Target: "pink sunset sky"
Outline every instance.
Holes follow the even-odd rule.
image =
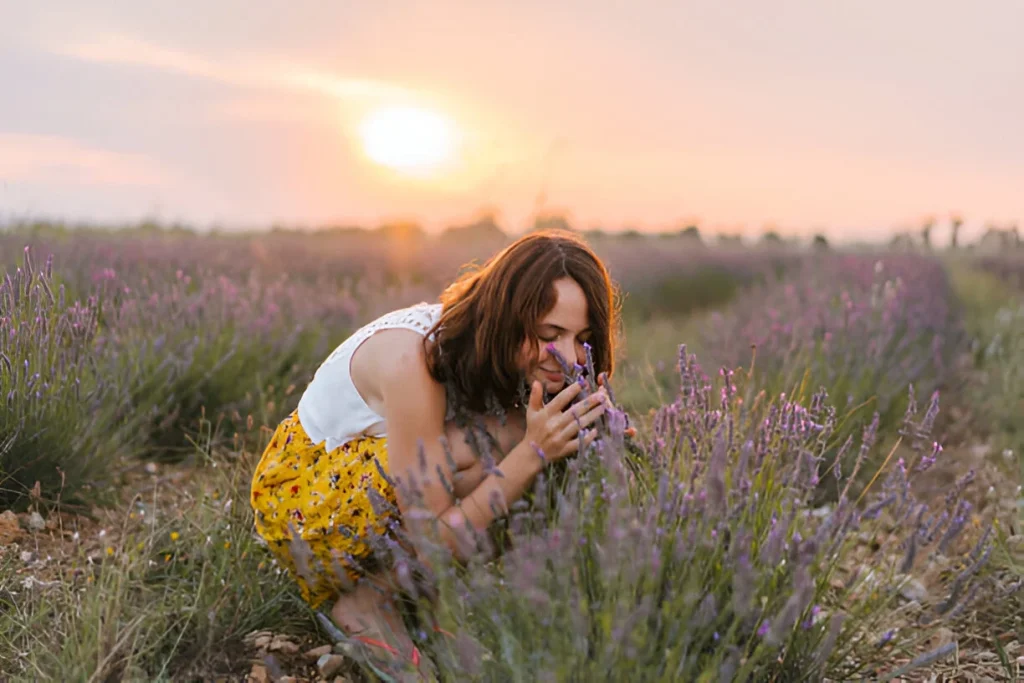
[[[577,227],[668,229],[696,219],[704,229],[758,233],[770,224],[786,235],[804,235],[821,230],[836,238],[884,238],[900,227],[916,227],[926,215],[964,214],[969,239],[988,221],[1004,226],[1024,220],[1024,2],[923,0],[832,2],[786,0],[615,2],[300,1],[180,0],[174,3],[52,0],[44,3],[7,3],[0,15],[0,222],[32,217],[115,222],[150,217],[202,226],[362,224],[413,218],[431,230],[471,219],[480,209],[496,209],[504,226],[521,230],[537,211],[566,213]],[[381,162],[367,143],[366,121],[396,106],[445,123],[441,157],[414,174]],[[413,155],[436,128],[382,129],[392,153]]]

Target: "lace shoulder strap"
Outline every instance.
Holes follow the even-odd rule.
[[[441,304],[430,304],[422,302],[413,306],[396,310],[384,315],[362,328],[362,333],[368,336],[381,329],[398,328],[410,329],[425,335],[436,322],[440,314]]]

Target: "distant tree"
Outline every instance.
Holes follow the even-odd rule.
[[[719,233],[716,238],[718,243],[722,246],[742,246],[743,240],[741,234]]]
[[[921,228],[921,233],[922,243],[925,249],[931,249],[931,237],[932,231],[935,225],[935,218],[929,217],[925,219]]]
[[[572,231],[573,229],[568,220],[564,215],[558,214],[540,214],[536,216],[531,231],[536,231],[554,229],[558,229]]]
[[[494,213],[488,212],[481,215],[475,220],[467,224],[448,227],[441,235],[441,239],[448,240],[487,241],[503,241],[508,237],[498,224]]]
[[[955,250],[959,245],[959,234],[964,222],[962,217],[957,214],[953,214],[951,221],[951,248]]]
[[[588,240],[599,240],[604,238],[608,236],[608,235],[603,229],[599,228],[592,228],[583,232],[583,236]]]
[[[380,226],[375,231],[378,236],[386,239],[405,240],[417,240],[425,238],[426,234],[423,228],[417,223],[409,221],[396,221],[398,222],[387,223]]]
[[[686,240],[698,243],[703,243],[702,237],[698,226],[694,224],[690,224],[679,231],[679,236]]]
[[[362,227],[355,225],[328,225],[315,232],[316,235],[327,237],[362,237],[367,236],[371,233]]]
[[[644,234],[638,230],[634,228],[630,228],[622,232],[620,236],[625,239],[634,240],[643,238]]]
[[[890,248],[895,250],[908,251],[913,250],[916,246],[913,236],[908,231],[902,231],[894,235],[890,242]]]
[[[761,239],[762,243],[773,245],[781,245],[783,241],[779,233],[774,230],[769,230],[763,234]]]
[[[828,250],[830,247],[829,243],[825,235],[819,233],[815,234],[812,240],[812,248],[816,250],[821,251]]]

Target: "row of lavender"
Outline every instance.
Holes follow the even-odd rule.
[[[964,350],[965,333],[948,273],[939,261],[922,255],[880,254],[827,254],[805,263],[778,285],[747,291],[723,312],[713,314],[699,341],[704,361],[712,367],[745,368],[752,378],[751,389],[805,400],[821,388],[827,389],[843,414],[843,439],[877,413],[877,427],[884,434],[893,434],[905,410],[908,386],[925,398],[953,382],[957,355]]]
[[[96,280],[78,300],[70,295],[79,285],[62,283],[50,256],[44,266],[34,263],[33,253],[26,247],[21,265],[6,273],[0,287],[0,387],[6,404],[0,420],[0,470],[4,480],[0,504],[24,503],[25,493],[38,482],[43,500],[73,502],[80,493],[102,494],[110,491],[121,465],[133,462],[132,456],[168,458],[195,451],[188,442],[201,433],[200,417],[205,414],[223,436],[243,428],[251,411],[270,402],[287,400],[290,384],[305,382],[311,358],[328,353],[330,343],[354,325],[355,314],[349,295],[317,294],[281,281],[265,282],[254,276],[242,281],[210,276],[194,278],[180,270],[125,280],[109,267],[96,267]]]
[[[188,274],[211,273],[236,281],[258,274],[263,279],[287,275],[290,282],[304,284],[318,291],[342,290],[368,314],[379,312],[379,307],[433,297],[469,263],[482,261],[509,242],[509,238],[493,237],[457,240],[364,231],[300,234],[283,232],[203,235],[189,233],[141,231],[77,232],[43,224],[8,234],[0,233],[0,262],[8,268],[16,265],[12,258],[27,244],[38,253],[55,254],[62,280],[77,294],[85,294],[109,269],[130,285],[181,268]],[[668,313],[684,313],[725,303],[739,288],[785,271],[804,257],[799,251],[783,247],[741,248],[708,248],[687,239],[658,237],[635,239],[607,236],[591,242],[628,296],[630,312],[641,318]]]
[[[131,456],[176,460],[194,452],[195,439],[230,439],[234,433],[275,422],[291,408],[317,365],[353,328],[388,309],[435,297],[465,262],[486,258],[500,243],[458,244],[351,236],[300,236],[279,234],[236,236],[36,231],[0,235],[0,257],[8,270],[0,284],[0,391],[7,407],[0,421],[0,505],[21,501],[38,480],[44,500],[69,502],[76,494],[105,492],[118,471],[114,463],[135,461]],[[688,278],[726,286],[694,287],[703,294],[685,305],[703,307],[797,258],[798,254],[684,250],[610,242],[599,245],[618,278],[637,293],[657,290],[662,279]]]

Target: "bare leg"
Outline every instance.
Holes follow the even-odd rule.
[[[408,661],[414,644],[403,622],[398,608],[393,599],[393,582],[382,576],[364,578],[353,591],[342,594],[332,607],[331,616],[336,625],[348,636],[361,636],[381,640],[398,649],[402,657]],[[479,457],[463,430],[450,423],[446,427],[446,435],[460,474],[454,484],[455,493],[459,497],[463,497],[473,490],[486,475]],[[497,418],[487,417],[484,421],[488,433],[497,441],[499,453],[494,453],[496,460],[516,446],[525,432],[525,423],[520,416],[511,416],[506,425],[501,425]],[[423,666],[430,666],[424,661]]]
[[[385,585],[379,589],[375,584],[385,584],[384,580],[378,577],[366,578],[354,590],[339,597],[331,611],[332,620],[348,635],[371,641],[362,640],[363,644],[388,658],[395,657],[401,668],[417,661],[417,673],[388,671],[389,675],[396,676],[395,681],[436,681],[435,668],[431,660],[417,650],[403,622],[397,606],[392,598],[393,592]],[[378,641],[386,646],[381,647],[372,641]]]
[[[402,641],[411,642],[404,626],[397,606],[392,599],[388,588],[373,585],[383,583],[379,580],[375,581],[368,579],[360,582],[353,591],[342,594],[332,608],[331,615],[335,623],[348,635],[363,635],[391,642],[392,635]]]

